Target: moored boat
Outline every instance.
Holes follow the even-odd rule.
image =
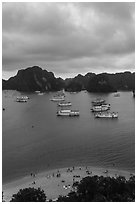
[[[116,93],[115,92],[114,97],[120,97],[120,93]]]
[[[57,116],[79,116],[80,114],[78,110],[59,110],[61,111],[57,111]]]
[[[57,104],[59,105],[58,106],[62,107],[71,106],[72,105],[71,102],[61,102]]]
[[[73,91],[69,92],[71,94],[77,94],[79,92],[71,92]]]
[[[64,101],[65,99],[65,97],[63,96],[55,96],[49,100],[56,102],[60,101]]]
[[[40,93],[39,89],[38,91],[35,91],[35,93]]]
[[[107,104],[105,103],[100,106],[102,107],[106,107],[110,108],[110,104]]]
[[[91,108],[92,112],[99,112],[106,111],[110,109],[110,106],[105,106],[107,105],[103,106],[102,105],[100,106],[94,106]]]
[[[103,99],[97,99],[91,102],[93,103],[91,104],[96,105],[101,105],[105,103],[105,100]]]
[[[26,96],[19,96],[16,98],[16,102],[27,102],[28,101],[28,97]]]
[[[96,113],[95,116],[95,118],[113,118],[111,119],[115,118],[118,118],[118,113],[112,112],[113,113],[109,112],[105,113],[99,112],[101,113]]]
[[[40,92],[39,91],[38,95],[44,95],[44,93]]]

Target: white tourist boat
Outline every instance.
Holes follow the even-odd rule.
[[[69,92],[71,94],[77,94],[79,92],[71,92],[73,91]]]
[[[103,106],[102,105],[100,106],[94,106],[91,108],[92,112],[99,112],[106,111],[110,109],[110,106],[105,106],[107,105]]]
[[[35,93],[40,93],[40,91],[35,91]]]
[[[118,118],[118,113],[112,112],[113,113],[109,112],[105,113],[99,112],[101,113],[96,113],[95,116],[95,118],[113,118],[111,119],[115,118]]]
[[[65,97],[63,96],[55,96],[49,100],[56,102],[60,101],[64,101],[65,99]]]
[[[97,99],[91,102],[93,103],[91,104],[96,105],[101,105],[105,103],[105,100],[103,99]]]
[[[102,104],[101,107],[108,107],[110,110],[110,104]]]
[[[28,96],[19,96],[16,98],[16,102],[27,102],[29,98]]]
[[[57,111],[57,116],[79,116],[80,114],[78,110],[61,110]]]
[[[71,102],[61,102],[57,104],[59,105],[58,106],[62,107],[71,106],[72,105]]]
[[[43,95],[45,94],[41,92],[39,93],[37,94],[39,95]]]
[[[120,97],[120,93],[116,93],[115,92],[114,97]]]
[[[20,96],[23,97],[25,99],[29,99],[29,97],[27,96]]]

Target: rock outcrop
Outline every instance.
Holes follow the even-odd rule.
[[[56,91],[61,90],[64,86],[64,80],[60,78],[55,78],[54,74],[51,72],[46,71],[48,70],[41,70],[43,69],[37,66],[33,66],[26,69],[23,69],[19,70],[16,76],[12,77],[8,80],[7,81],[5,80],[2,81],[2,88],[5,89],[10,89],[20,91],[30,92],[37,91]]]

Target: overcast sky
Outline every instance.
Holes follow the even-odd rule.
[[[2,52],[3,74],[3,78],[8,78],[16,73],[18,69],[25,68],[36,65],[55,73],[55,76],[67,77],[71,77],[79,73],[84,74],[88,72],[93,72],[97,73],[104,72],[119,72],[127,70],[134,71],[135,65],[135,5],[133,2],[127,3],[121,3],[117,2],[113,3],[65,3],[46,3],[3,3],[2,8]]]

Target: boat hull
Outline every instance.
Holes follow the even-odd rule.
[[[70,117],[79,116],[79,111],[65,110],[61,110],[63,111],[58,111],[57,114],[57,116],[69,116]]]
[[[23,99],[16,99],[16,102],[27,102],[27,100]]]
[[[110,109],[110,107],[104,107],[98,108],[94,107],[90,110],[92,110],[92,112],[101,112],[106,111]]]
[[[63,107],[71,106],[73,104],[69,103],[59,103],[58,106]]]
[[[62,98],[54,98],[50,100],[54,102],[64,101],[66,99]]]
[[[103,99],[98,99],[94,101],[92,101],[92,105],[95,106],[99,106],[105,103],[105,100]]]
[[[28,96],[21,96],[16,98],[16,102],[27,102],[29,98]]]
[[[97,114],[96,113],[95,118],[109,118],[114,119],[118,118],[118,114],[116,113],[109,113],[107,114]]]

